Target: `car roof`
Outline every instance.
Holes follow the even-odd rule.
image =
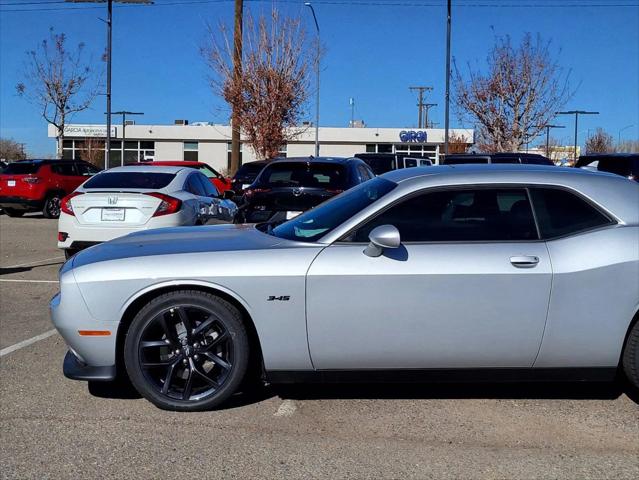
[[[299,157],[277,158],[273,159],[270,163],[298,163],[302,162],[307,163],[328,163],[345,164],[351,161],[362,161],[356,158],[336,157],[316,157],[310,156],[308,157]]]
[[[102,172],[103,173],[112,173],[125,172],[129,173],[133,172],[156,173],[165,173],[176,174],[182,171],[189,169],[189,167],[163,166],[139,165],[128,165],[124,166],[111,168]]]
[[[639,183],[627,179],[621,176],[605,172],[587,170],[578,168],[543,165],[517,164],[465,164],[461,165],[443,165],[424,167],[414,167],[391,171],[379,176],[410,189],[452,185],[503,184],[544,185],[570,188],[578,192],[605,208],[611,214],[624,222],[635,225],[639,224],[639,210],[636,206],[639,201]]]
[[[168,160],[164,160],[162,161],[158,161],[144,162],[143,165],[160,166],[182,166],[186,167],[199,166],[207,165],[206,163],[195,161]]]

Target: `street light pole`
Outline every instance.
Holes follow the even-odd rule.
[[[144,115],[144,113],[142,112],[120,111],[115,112],[111,112],[112,115],[122,115],[122,128],[121,151],[121,165],[124,165],[125,149],[124,145],[126,136],[126,115]]]
[[[320,149],[319,144],[319,129],[320,107],[320,66],[321,44],[320,30],[316,15],[313,6],[309,1],[304,4],[311,9],[317,32],[317,46],[316,69],[316,114],[315,137],[315,157],[319,157],[319,153]]]
[[[549,151],[549,133],[551,128],[565,128],[565,126],[555,125],[549,124],[545,126],[546,132],[546,148],[545,150],[547,159],[548,158],[550,158]]]
[[[574,142],[574,162],[577,162],[578,133],[578,115],[596,115],[600,112],[594,112],[579,110],[574,110],[572,111],[563,111],[555,112],[555,114],[560,115],[575,115]]]
[[[449,115],[450,93],[450,67],[451,33],[451,0],[447,0],[447,26],[446,49],[446,71],[445,114],[445,133],[444,152],[447,156],[449,147]]]
[[[107,65],[106,106],[106,131],[106,141],[105,164],[105,169],[109,168],[111,145],[111,81],[112,59],[112,18],[113,2],[119,3],[136,4],[153,4],[153,0],[64,0],[69,3],[107,3],[107,50],[106,54],[107,60]]]
[[[621,133],[625,130],[634,127],[634,124],[630,124],[632,125],[628,125],[622,128],[618,131],[618,146],[621,142]]]

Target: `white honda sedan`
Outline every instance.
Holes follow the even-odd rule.
[[[94,176],[62,200],[58,228],[58,247],[64,250],[67,258],[81,249],[125,235],[135,231],[178,226],[203,225],[214,219],[232,222],[238,207],[230,200],[224,198],[201,172],[190,168],[146,166],[126,166],[109,169]]]

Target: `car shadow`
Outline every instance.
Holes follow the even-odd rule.
[[[55,262],[51,263],[43,264],[31,266],[20,267],[0,268],[0,275],[6,275],[10,274],[28,272],[38,268],[56,265],[62,265],[64,262]]]
[[[296,400],[340,399],[422,399],[426,400],[441,399],[522,399],[535,400],[554,399],[577,400],[615,400],[625,393],[635,402],[639,404],[639,397],[634,390],[619,382],[610,382],[536,383],[479,383],[469,384],[456,383],[434,384],[424,383],[414,384],[301,384],[272,386],[273,391],[281,397]]]

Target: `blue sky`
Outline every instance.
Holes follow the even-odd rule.
[[[347,126],[350,116],[349,97],[356,98],[356,117],[375,127],[411,127],[417,124],[416,96],[407,89],[412,85],[434,86],[428,101],[440,104],[431,111],[431,119],[443,126],[445,66],[445,0],[314,0],[326,53],[322,67],[321,126]],[[639,139],[639,0],[453,0],[452,52],[459,64],[470,62],[483,66],[495,34],[510,34],[515,41],[528,31],[552,40],[560,63],[571,71],[572,86],[579,89],[565,108],[600,111],[601,115],[580,118],[580,140],[586,136],[588,130],[601,126],[617,137],[619,129],[633,124],[621,134],[625,138]],[[228,123],[228,109],[209,89],[206,69],[198,50],[206,35],[206,24],[232,20],[233,2],[220,0],[155,0],[155,5],[146,7],[115,6],[114,11],[113,108],[146,112],[137,122],[153,124],[171,123],[177,118]],[[97,62],[105,45],[104,5],[68,6],[52,0],[0,0],[0,135],[24,142],[33,157],[55,152],[37,108],[15,95],[15,86],[21,79],[26,50],[35,48],[52,27],[67,34],[72,43],[84,42]],[[301,0],[281,1],[244,1],[248,10],[269,9],[272,2],[288,14],[303,15],[309,35],[315,32],[310,13]],[[92,109],[75,116],[73,122],[104,123],[104,97],[98,97]],[[569,128],[553,132],[563,143],[572,143],[573,119],[566,117],[554,121]],[[451,126],[463,126],[453,116]]]

